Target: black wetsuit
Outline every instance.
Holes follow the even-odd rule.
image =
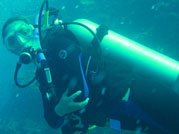
[[[47,59],[49,68],[51,72],[53,83],[53,87],[56,93],[56,98],[54,99],[48,100],[46,96],[46,92],[48,91],[48,86],[44,82],[45,80],[44,75],[41,70],[37,70],[37,78],[40,84],[40,93],[41,91],[44,107],[44,115],[49,125],[53,128],[57,128],[64,122],[64,117],[59,117],[56,113],[54,109],[58,103],[62,95],[68,87],[71,95],[78,90],[84,90],[84,85],[79,64],[79,58],[80,50],[78,42],[74,36],[71,32],[67,30],[63,30],[59,28],[55,28],[46,35],[44,42],[44,46],[45,50],[44,53]],[[88,74],[85,79],[87,80],[88,85],[90,94],[89,95],[90,100],[87,106],[82,113],[78,111],[72,114],[67,115],[67,118],[71,121],[67,125],[67,127],[70,123],[70,130],[65,128],[64,129],[64,133],[71,133],[77,130],[86,131],[89,126],[92,125],[104,126],[105,125],[109,108],[106,106],[110,106],[112,104],[108,100],[113,100],[106,96],[107,89],[105,82],[104,76],[105,74],[101,72],[96,73],[93,69],[95,66],[95,62],[93,62],[93,56],[88,70]],[[87,61],[89,57],[84,54],[83,53],[82,60],[83,69],[87,69],[86,68]],[[68,57],[64,59],[60,57],[60,50],[68,50]],[[75,121],[73,115],[79,117],[84,127],[76,127],[79,121]],[[85,99],[83,92],[75,101],[81,101]],[[121,90],[118,97],[119,101],[125,93],[125,90]]]

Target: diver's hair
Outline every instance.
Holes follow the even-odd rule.
[[[4,43],[4,39],[6,35],[6,28],[11,24],[16,21],[23,21],[28,24],[30,24],[30,22],[28,18],[24,16],[14,16],[16,17],[12,17],[7,20],[4,24],[2,30],[2,35],[3,45]]]

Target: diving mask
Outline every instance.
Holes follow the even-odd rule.
[[[27,48],[28,41],[29,43],[33,38],[33,32],[30,30],[26,31],[28,30],[25,31],[20,31],[12,33],[9,34],[5,39],[5,44],[8,50],[9,50],[17,54],[18,53],[22,51],[23,49]]]

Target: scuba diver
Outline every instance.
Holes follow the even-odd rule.
[[[135,130],[139,128],[142,132],[164,134],[169,132],[165,128],[155,121],[135,104],[129,99],[138,95],[135,90],[134,90],[138,83],[133,84],[133,80],[129,76],[128,79],[119,78],[117,84],[110,80],[106,67],[106,63],[103,58],[103,54],[100,47],[100,42],[108,33],[108,29],[104,26],[99,26],[97,32],[90,44],[86,47],[81,45],[76,37],[68,28],[68,24],[55,19],[51,25],[45,28],[41,25],[42,9],[39,15],[38,24],[32,25],[25,17],[19,16],[8,19],[5,23],[2,30],[2,37],[4,46],[12,53],[20,57],[16,67],[15,76],[15,81],[16,85],[22,88],[27,86],[35,80],[39,81],[39,89],[42,96],[44,111],[44,116],[48,124],[54,129],[61,128],[64,134],[72,134],[76,132],[83,133],[87,133],[87,131],[95,127],[94,125],[103,127],[109,123],[111,128],[116,130],[127,129]],[[33,62],[37,67],[36,73],[34,79],[27,84],[23,85],[18,83],[17,76],[19,70],[22,64],[27,64]],[[49,12],[44,12],[44,18],[49,18],[45,15]],[[77,23],[70,23],[72,24],[81,25]]]
[[[73,34],[68,30],[64,29],[60,26],[55,26],[51,29],[47,29],[46,34],[43,39],[44,49],[42,50],[40,45],[39,40],[34,37],[33,30],[34,30],[33,25],[30,24],[26,18],[22,17],[13,17],[8,20],[5,24],[3,28],[2,36],[4,45],[9,51],[19,56],[22,58],[24,54],[31,55],[31,61],[37,65],[36,78],[39,81],[40,85],[39,87],[42,97],[44,109],[44,116],[48,123],[52,128],[58,128],[64,123],[62,129],[63,133],[69,134],[77,131],[86,132],[88,128],[94,125],[101,126],[105,126],[107,121],[109,120],[109,116],[111,121],[116,122],[114,119],[116,118],[116,111],[120,110],[116,107],[122,108],[121,100],[125,95],[128,90],[129,82],[124,84],[120,82],[120,89],[113,93],[112,91],[117,89],[113,87],[109,87],[109,91],[105,79],[105,73],[100,71],[98,73],[95,67],[96,61],[91,61],[85,80],[83,78],[84,73],[81,67],[82,65],[84,69],[89,61],[88,54],[84,56],[81,52],[82,52],[84,48],[80,47],[77,40]],[[46,65],[40,64],[37,57],[42,51],[45,55],[50,71],[52,77],[53,83],[49,84],[46,82],[47,77],[45,76],[47,72],[44,69]],[[85,88],[85,83],[89,83],[86,85],[90,90],[90,95],[86,95],[83,93],[87,93],[83,90]],[[43,63],[46,60],[42,60]]]

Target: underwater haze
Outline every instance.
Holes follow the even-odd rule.
[[[60,12],[59,12],[64,22],[70,22],[76,19],[83,18],[90,20],[98,24],[102,24],[108,26],[108,28],[129,38],[157,51],[178,61],[179,61],[179,0],[49,0],[50,7],[58,8]],[[18,62],[18,57],[8,52],[4,47],[1,38],[0,53],[0,59],[1,63],[0,70],[0,134],[61,134],[60,130],[54,130],[49,127],[43,116],[43,107],[40,93],[37,87],[37,82],[27,88],[21,89],[17,87],[14,82],[14,73],[17,60]],[[34,23],[35,18],[39,11],[43,0],[0,0],[0,6],[1,10],[0,15],[0,24],[1,32],[4,22],[10,17],[20,15],[24,15],[29,17],[32,23]],[[25,66],[19,77],[23,81],[33,78],[35,74],[34,65]],[[98,128],[88,132],[92,134],[116,134],[117,132],[108,128]],[[175,102],[169,101],[159,101],[161,106],[165,105],[170,105],[172,110],[179,111],[179,100],[174,98]],[[127,130],[119,132],[122,134],[142,134],[139,130],[133,131]],[[175,130],[170,134],[178,134],[179,130]],[[177,126],[174,119],[172,123]],[[172,114],[170,111],[162,111]],[[115,79],[112,81],[119,81]]]

